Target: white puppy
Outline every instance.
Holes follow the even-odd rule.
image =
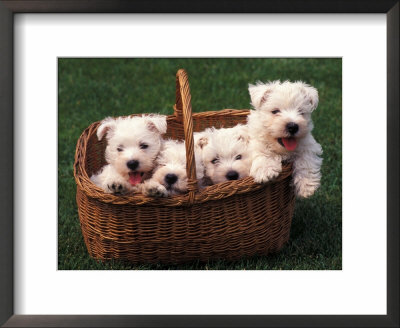
[[[141,115],[143,116],[108,118],[103,120],[97,130],[97,136],[100,141],[106,134],[107,142],[107,146],[105,152],[105,157],[107,164],[98,173],[93,175],[91,179],[96,185],[100,187],[107,193],[121,194],[134,191],[136,186],[146,177],[146,173],[150,173],[154,167],[156,158],[160,151],[163,141],[162,136],[167,130],[166,116],[158,115]]]
[[[196,142],[196,147],[201,149],[202,158],[205,168],[205,175],[214,184],[230,180],[236,180],[248,176],[251,164],[251,154],[248,147],[249,143],[249,135],[247,126],[243,125],[238,125],[232,128],[222,128],[218,129],[212,128],[207,129],[198,135],[195,134]]]
[[[320,170],[322,159],[318,156],[322,154],[322,148],[315,140],[311,134],[313,127],[311,114],[318,104],[318,93],[315,88],[299,81],[292,83],[288,81],[283,82],[275,81],[268,83],[258,83],[254,85],[249,85],[249,91],[251,98],[251,103],[255,109],[248,115],[248,125],[250,136],[250,145],[253,155],[253,162],[251,168],[250,175],[259,183],[268,181],[278,176],[282,169],[282,161],[292,161],[294,166],[293,178],[296,194],[301,197],[310,197],[319,186],[321,177]]]
[[[187,184],[188,180],[186,170],[186,157],[185,142],[173,140],[169,140],[164,142],[163,148],[157,160],[157,164],[152,177],[141,185],[141,190],[143,194],[151,196],[163,197],[180,194],[187,192]],[[204,168],[200,157],[195,151],[196,173],[200,188],[204,174]]]

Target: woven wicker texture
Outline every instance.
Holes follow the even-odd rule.
[[[284,165],[282,173],[275,181],[265,184],[256,184],[251,177],[235,181],[229,181],[198,190],[195,169],[193,132],[201,131],[208,127],[229,127],[245,122],[249,111],[229,109],[197,113],[192,114],[190,90],[187,75],[184,70],[178,70],[176,82],[176,102],[173,115],[167,117],[168,128],[166,138],[186,139],[187,170],[189,181],[189,190],[188,194],[158,199],[140,194],[123,196],[116,196],[105,193],[91,182],[89,177],[105,165],[104,152],[106,145],[104,140],[98,142],[95,131],[101,122],[95,122],[84,131],[78,140],[75,157],[74,174],[77,186],[76,198],[83,237],[90,255],[98,259],[122,259],[137,263],[179,263],[197,259],[203,261],[220,258],[232,260],[245,256],[262,255],[278,251],[289,238],[290,229],[294,206],[294,193],[291,184],[292,165]]]

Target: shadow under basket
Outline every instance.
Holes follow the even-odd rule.
[[[141,194],[118,196],[105,193],[91,182],[89,177],[105,165],[104,153],[106,142],[97,140],[96,132],[100,122],[95,122],[86,129],[79,138],[76,149],[74,168],[74,174],[77,186],[76,197],[82,233],[90,256],[96,259],[116,259],[125,260],[135,263],[181,263],[194,260],[205,261],[216,259],[236,260],[245,257],[268,254],[280,250],[289,238],[295,199],[291,182],[292,166],[288,164],[283,165],[282,173],[275,181],[264,184],[256,184],[251,177],[210,186],[203,189],[198,189],[195,171],[193,132],[201,131],[208,127],[230,127],[240,123],[245,123],[249,111],[229,109],[218,111],[210,111],[192,114],[190,91],[186,71],[178,70],[176,82],[176,104],[174,108],[174,114],[167,117],[168,128],[165,138],[182,139],[186,140],[186,148],[188,183],[188,194],[162,198],[147,197]]]

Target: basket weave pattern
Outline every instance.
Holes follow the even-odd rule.
[[[189,192],[183,195],[164,198],[147,197],[141,194],[120,196],[105,193],[91,182],[89,177],[105,165],[104,153],[106,141],[98,141],[96,134],[100,122],[95,122],[84,131],[78,140],[75,157],[74,174],[77,185],[76,197],[82,233],[90,256],[99,259],[122,259],[137,263],[180,263],[192,260],[206,261],[212,259],[222,258],[232,260],[246,256],[263,255],[278,251],[289,238],[290,229],[294,206],[294,193],[291,184],[292,165],[284,165],[282,173],[275,181],[265,184],[256,184],[251,177],[210,186],[198,191],[195,171],[193,132],[201,131],[208,127],[230,127],[240,123],[245,123],[249,111],[230,109],[197,113],[192,114],[190,91],[186,71],[180,70],[177,74],[176,104],[173,115],[167,117],[168,128],[166,138],[185,139],[186,143],[187,167]]]

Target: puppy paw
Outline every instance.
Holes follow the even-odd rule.
[[[297,196],[301,198],[307,198],[313,195],[318,188],[319,186],[319,181],[317,181],[310,179],[305,178],[301,179],[295,180],[295,191]]]
[[[268,165],[270,166],[262,167],[256,167],[251,169],[250,174],[254,179],[255,183],[264,183],[274,179],[279,176],[280,172],[281,173],[282,169],[281,165]]]
[[[115,195],[122,195],[127,193],[131,190],[130,189],[127,185],[127,184],[116,182],[109,182],[111,183],[107,184],[107,188],[106,192],[111,193]]]
[[[131,191],[132,189],[131,185],[126,181],[124,181],[122,177],[111,177],[113,178],[106,179],[103,183],[103,188],[106,193],[110,193],[116,195],[122,195],[127,193]]]
[[[146,183],[146,186],[144,186],[143,191],[144,194],[148,196],[155,197],[166,197],[168,196],[168,192],[166,188],[162,185],[157,182],[153,182],[149,181],[151,182]]]

